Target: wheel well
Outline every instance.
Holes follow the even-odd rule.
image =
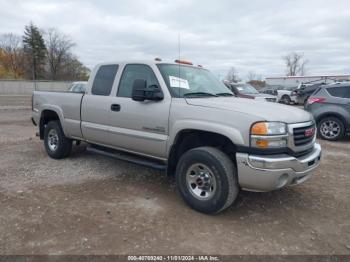
[[[44,134],[45,126],[51,121],[55,120],[59,120],[59,116],[58,115],[55,111],[49,110],[44,110],[41,115],[39,128],[40,132],[40,139],[44,139]]]
[[[319,116],[318,116],[316,120],[317,124],[323,119],[327,117],[334,117],[340,119],[341,121],[344,125],[345,128],[347,125],[347,123],[345,119],[342,115],[335,113],[326,113],[324,114],[323,114]]]
[[[171,148],[168,161],[167,175],[174,175],[176,168],[177,163],[180,157],[187,151],[194,148],[204,146],[210,146],[218,148],[227,154],[231,159],[235,160],[236,147],[230,139],[223,135],[217,133],[199,130],[183,130],[176,136],[175,141]]]

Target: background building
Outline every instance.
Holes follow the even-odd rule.
[[[280,85],[286,87],[290,87],[297,86],[302,83],[319,83],[323,82],[328,83],[332,83],[336,81],[342,82],[343,81],[350,81],[350,75],[321,75],[319,76],[292,76],[272,77],[268,77],[265,79],[266,83],[266,85]]]

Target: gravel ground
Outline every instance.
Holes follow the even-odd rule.
[[[187,207],[177,194],[174,179],[168,178],[160,172],[86,152],[84,145],[75,148],[70,158],[63,160],[52,160],[46,154],[41,141],[34,135],[36,130],[30,121],[30,97],[0,97],[0,254],[183,254],[350,254],[350,140],[333,143],[320,141],[324,151],[322,164],[313,178],[304,184],[269,193],[259,193],[241,192],[238,199],[232,207],[219,215],[211,216],[200,214]]]

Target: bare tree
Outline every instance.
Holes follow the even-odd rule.
[[[253,81],[260,81],[262,80],[262,76],[258,74],[254,73],[256,72],[250,71],[249,71],[247,75],[247,78],[248,82]]]
[[[75,44],[70,37],[60,32],[55,28],[51,28],[47,30],[45,37],[45,41],[47,50],[47,54],[48,68],[50,79],[54,80],[58,79],[64,65],[66,61],[70,60],[71,56],[72,56],[71,51],[72,47],[76,45]]]
[[[239,82],[240,80],[238,76],[238,74],[235,68],[233,67],[231,67],[228,72],[225,78],[226,81],[231,82]]]
[[[289,76],[304,75],[306,71],[306,65],[308,62],[308,60],[304,59],[304,55],[300,53],[294,52],[282,57],[286,65],[287,75]]]
[[[0,48],[1,52],[0,61],[1,66],[11,75],[15,78],[22,77],[24,69],[23,65],[24,55],[22,44],[22,40],[20,36],[10,33],[8,34],[4,34],[0,36]]]

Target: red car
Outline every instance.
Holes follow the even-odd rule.
[[[252,85],[245,83],[225,83],[226,86],[238,97],[252,99],[261,100],[259,101],[277,102],[277,97],[272,95],[261,93],[258,92]]]

